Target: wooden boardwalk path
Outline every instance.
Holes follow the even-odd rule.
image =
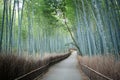
[[[75,50],[71,55],[71,56],[64,60],[58,63],[51,67],[45,75],[41,78],[35,79],[38,80],[82,80],[81,77],[78,67],[78,62],[76,56],[77,58],[77,53]]]

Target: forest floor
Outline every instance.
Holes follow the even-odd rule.
[[[71,55],[71,56],[64,60],[58,63],[51,67],[45,75],[41,78],[35,79],[38,80],[83,80],[81,76],[81,74],[79,70],[77,58],[77,53],[75,50]]]

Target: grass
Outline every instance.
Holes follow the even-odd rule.
[[[0,79],[5,80],[13,80],[18,77],[26,73],[30,72],[30,71],[38,68],[44,65],[45,65],[51,61],[56,59],[65,55],[65,54],[61,55],[48,55],[50,56],[45,57],[42,59],[35,59],[30,57],[28,58],[29,57],[25,58],[27,57],[22,57],[14,55],[0,55]]]
[[[116,61],[114,56],[110,55],[106,55],[102,56],[94,56],[90,57],[86,56],[83,57],[79,56],[78,59],[80,63],[84,64],[97,71],[108,77],[113,79],[114,80],[120,80],[120,61]],[[82,66],[80,65],[83,72],[92,80],[106,80],[97,75],[93,72],[88,70]]]

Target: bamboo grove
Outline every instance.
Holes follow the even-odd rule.
[[[102,54],[114,54],[118,56],[119,55],[120,47],[120,14],[120,1],[118,0],[78,0],[74,1],[75,6],[76,10],[75,9],[76,19],[76,24],[77,28],[75,33],[76,39],[81,50],[83,54],[88,54],[88,52],[91,57],[91,55]]]
[[[32,55],[39,53],[44,55],[44,53],[51,53],[58,52],[58,53],[66,51],[69,46],[66,45],[66,44],[71,42],[72,41],[70,37],[69,35],[68,37],[68,32],[65,31],[67,30],[63,27],[62,21],[58,21],[57,16],[55,17],[54,11],[52,11],[53,9],[51,8],[50,10],[50,6],[49,3],[52,3],[48,0],[47,1],[41,0],[4,0],[0,2],[1,4],[1,26],[1,36],[0,40],[1,47],[0,45],[0,50],[8,54],[9,53],[16,53],[16,51],[19,55],[23,55],[25,53]]]
[[[25,53],[32,55],[38,54],[45,55],[43,54],[47,52],[50,53],[58,52],[56,53],[64,52],[69,48],[76,47],[79,51],[81,55],[88,55],[93,56],[91,55],[106,54],[113,54],[117,56],[119,55],[120,47],[120,1],[118,0],[4,0],[0,1],[0,50],[1,52],[5,52],[6,54],[11,53],[15,53],[17,51],[18,55],[22,55]]]

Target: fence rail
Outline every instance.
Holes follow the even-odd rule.
[[[99,76],[105,79],[106,80],[114,80],[106,76],[99,72],[98,72],[95,70],[84,64],[80,63],[80,65],[89,70],[93,72]]]
[[[32,71],[21,76],[13,80],[32,80],[43,73],[52,65],[70,56],[71,53],[67,53],[69,54],[65,54],[64,56],[58,58],[51,61],[47,64],[37,69],[33,70]]]

